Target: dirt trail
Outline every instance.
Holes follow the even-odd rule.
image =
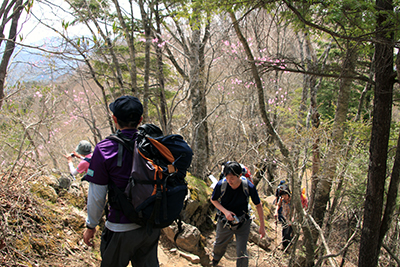
[[[272,240],[270,248],[270,251],[266,251],[260,248],[255,244],[249,242],[247,247],[249,254],[249,267],[256,267],[268,266],[281,267],[286,266],[288,255],[283,253],[281,250],[275,247],[280,244],[281,233],[281,229],[279,225],[276,227],[273,219],[266,221],[267,235]],[[201,266],[201,264],[196,264],[192,263],[176,252],[171,252],[171,244],[165,244],[160,240],[159,255],[160,266],[167,267]],[[236,266],[236,259],[235,242],[233,239],[228,246],[227,251],[218,266]],[[206,251],[211,260],[212,249],[215,238],[215,230],[206,236],[207,242]],[[266,202],[273,202],[273,198],[269,197]]]

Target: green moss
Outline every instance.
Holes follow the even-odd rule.
[[[37,251],[40,255],[45,255],[47,250],[47,248],[49,244],[47,241],[42,238],[36,237],[31,237],[30,240],[31,245],[33,250]]]
[[[84,209],[86,206],[86,197],[80,196],[82,197],[77,197],[77,195],[69,193],[67,190],[63,190],[59,192],[59,197],[64,200],[68,202],[71,205],[80,209]]]
[[[55,203],[57,200],[57,194],[54,189],[54,188],[50,186],[45,183],[39,181],[31,184],[31,192],[38,197],[44,199],[51,201],[53,203]]]
[[[272,206],[266,201],[262,199],[261,198],[261,202],[263,210],[264,217],[264,221],[268,221],[269,219],[273,217],[272,210]],[[250,200],[250,204],[252,209],[256,216],[255,220],[253,221],[258,225],[260,225],[257,211],[256,207]]]
[[[30,253],[31,251],[31,245],[29,241],[29,237],[27,233],[26,232],[23,236],[15,240],[15,248],[20,252],[26,253]]]
[[[198,201],[201,205],[209,201],[209,199],[212,193],[212,189],[201,179],[195,177],[190,174],[188,174],[186,178],[191,195],[191,199]]]

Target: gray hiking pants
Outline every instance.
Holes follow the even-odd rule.
[[[227,225],[224,229],[224,222],[218,220],[216,231],[216,239],[214,243],[213,255],[213,259],[218,261],[222,258],[226,251],[228,245],[230,241],[234,234],[236,238],[236,257],[237,255],[236,266],[239,267],[247,267],[248,265],[247,243],[250,231],[251,219],[248,219],[239,229],[231,230]]]
[[[158,242],[160,233],[160,229],[153,229],[152,233],[149,236],[145,226],[137,229],[126,232],[113,232],[106,228],[104,228],[101,238],[101,244],[100,249],[102,258],[101,267],[125,267],[131,262],[132,267],[159,267],[159,264],[157,254]]]

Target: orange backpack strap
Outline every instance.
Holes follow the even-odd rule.
[[[170,164],[168,164],[168,171],[169,173],[173,173],[176,172],[176,168],[171,164],[175,161],[175,159],[170,150],[165,146],[158,141],[154,139],[150,138],[147,139],[158,149],[161,154]]]

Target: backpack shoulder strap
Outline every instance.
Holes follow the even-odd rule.
[[[247,198],[247,203],[249,200],[249,194],[250,196],[249,190],[248,179],[246,177],[242,176],[241,177],[243,191]]]
[[[84,160],[89,163],[91,162],[91,158],[86,157],[82,160]]]
[[[118,142],[118,159],[117,166],[120,167],[122,166],[122,162],[123,148],[125,148],[129,151],[133,153],[133,152],[135,145],[135,139],[133,138],[137,135],[135,135],[131,138],[129,138],[125,137],[119,130],[114,134],[110,135],[105,139],[113,140],[117,142]]]
[[[226,178],[223,178],[221,186],[221,193],[219,198],[219,202],[220,202],[226,191],[227,186],[228,182],[227,182]]]

